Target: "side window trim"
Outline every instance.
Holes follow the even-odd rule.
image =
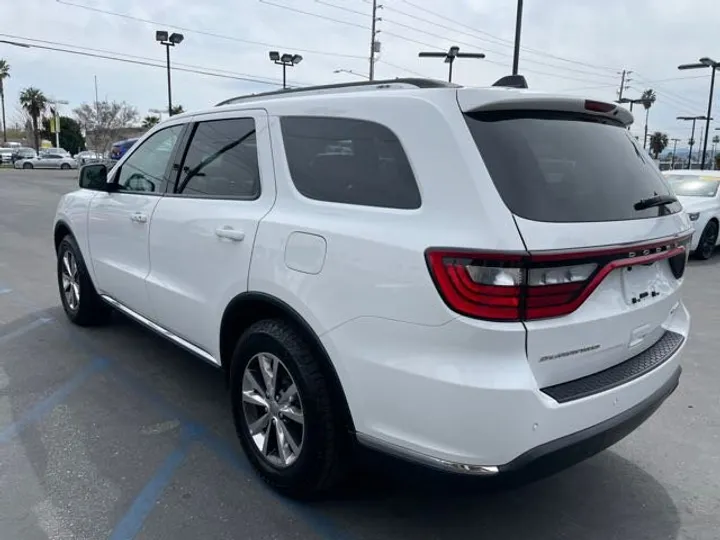
[[[190,120],[184,127],[170,161],[169,179],[166,186],[165,196],[174,196],[177,192],[177,188],[181,177],[182,167],[186,158],[190,143],[197,127],[197,122]]]
[[[167,186],[171,183],[172,179],[173,166],[178,149],[183,141],[184,135],[187,129],[187,124],[172,124],[156,131],[150,136],[135,144],[126,152],[119,167],[115,170],[113,170],[111,183],[116,183],[119,181],[122,169],[127,161],[151,138],[165,130],[181,125],[182,129],[180,134],[171,153],[171,156],[166,165],[165,174],[168,179],[165,190],[152,192],[126,191],[118,191],[116,192],[131,195],[159,196],[160,197],[165,196],[167,190]]]
[[[167,190],[166,196],[171,197],[194,199],[227,200],[238,201],[257,201],[262,195],[262,174],[258,156],[258,169],[259,177],[257,194],[253,196],[209,195],[185,194],[180,191],[187,185],[188,178],[180,185],[185,164],[194,138],[199,126],[203,123],[227,120],[252,120],[256,127],[233,146],[239,145],[249,137],[258,133],[258,124],[261,120],[257,115],[249,111],[242,111],[246,113],[241,116],[233,116],[196,120],[189,125],[182,143],[183,153],[176,153],[176,158],[179,157],[175,164],[176,169],[172,192]]]

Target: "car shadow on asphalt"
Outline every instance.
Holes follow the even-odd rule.
[[[493,538],[539,540],[565,538],[588,540],[676,538],[680,527],[679,513],[664,486],[634,463],[609,450],[563,472],[530,483],[499,486],[482,480],[441,474],[370,452],[359,452],[353,476],[341,489],[322,500],[302,504],[310,514],[320,516],[349,539],[418,539]],[[155,393],[236,450],[243,462],[242,452],[235,439],[223,374],[119,314],[110,326],[94,329],[81,329],[66,323],[61,308],[53,308],[34,317],[52,317],[66,336],[91,357],[106,358],[147,385],[138,394]],[[261,482],[246,468],[237,469],[235,478],[223,478],[224,482]],[[194,511],[202,515],[205,506],[203,502]],[[44,346],[53,348],[50,340]],[[284,500],[277,495],[278,505]]]

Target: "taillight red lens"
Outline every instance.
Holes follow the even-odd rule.
[[[648,246],[570,253],[527,255],[429,249],[426,254],[429,269],[443,299],[450,308],[461,314],[486,320],[505,321],[523,321],[563,316],[576,310],[611,271],[619,267],[650,263],[669,257],[673,273],[678,280],[681,276],[673,264],[682,257],[684,261],[687,237]]]

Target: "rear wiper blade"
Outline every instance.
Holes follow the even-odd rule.
[[[642,199],[634,204],[634,209],[638,211],[654,207],[661,206],[674,203],[678,201],[676,197],[671,195],[658,195],[650,198]]]

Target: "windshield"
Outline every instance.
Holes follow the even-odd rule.
[[[637,210],[634,205],[644,199],[672,194],[670,187],[649,156],[627,130],[611,121],[583,114],[542,111],[501,111],[466,114],[467,124],[497,189],[507,206],[514,214],[530,220],[546,222],[589,222],[618,221],[656,217],[681,211],[681,206],[678,202]]]
[[[673,190],[677,196],[708,197],[713,197],[717,194],[720,183],[720,178],[697,175],[666,175],[667,178]]]

